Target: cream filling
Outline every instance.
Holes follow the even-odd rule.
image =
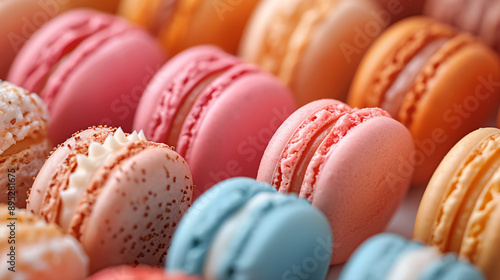
[[[281,194],[274,192],[265,192],[256,195],[242,207],[224,222],[216,234],[212,242],[205,259],[206,259],[205,265],[203,269],[203,279],[210,280],[216,280],[218,279],[217,275],[218,269],[232,243],[234,237],[238,231],[251,216],[255,209],[259,208],[259,206],[265,203],[271,202],[280,198]]]
[[[440,49],[448,40],[447,38],[441,38],[430,43],[417,54],[410,61],[404,68],[391,86],[387,91],[381,104],[381,108],[387,111],[393,118],[398,118],[399,112],[403,104],[406,95],[410,90],[418,76],[422,71],[427,63],[433,55],[437,53]]]
[[[77,154],[77,166],[76,168],[69,177],[69,183],[66,190],[61,191],[61,211],[59,219],[59,224],[65,232],[68,232],[70,223],[82,195],[90,183],[94,174],[105,162],[110,156],[121,149],[128,143],[140,141],[146,141],[146,139],[143,132],[134,132],[128,136],[125,135],[121,128],[118,128],[114,135],[108,136],[103,144],[92,142],[89,147],[88,156],[81,154]]]
[[[388,280],[399,280],[403,279],[408,280],[418,280],[422,272],[427,267],[442,257],[440,253],[437,248],[431,247],[424,247],[424,248],[407,253],[400,257],[395,263],[385,279]]]

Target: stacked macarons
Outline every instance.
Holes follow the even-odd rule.
[[[378,108],[354,109],[339,101],[326,99],[313,102],[302,107],[289,117],[278,130],[270,142],[261,161],[257,180],[268,183],[283,193],[294,193],[307,200],[314,206],[322,211],[328,219],[334,236],[332,265],[345,262],[356,247],[369,237],[383,230],[402,201],[408,189],[413,171],[413,166],[410,162],[410,156],[414,153],[413,141],[409,131],[402,125],[390,117],[388,113]]]
[[[435,172],[427,188],[419,208],[414,230],[414,238],[433,246],[444,252],[455,252],[465,259],[477,265],[484,273],[488,279],[500,279],[500,270],[496,261],[500,255],[499,229],[500,213],[499,209],[500,175],[499,169],[500,165],[500,130],[495,128],[484,128],[472,132],[456,144],[443,160]]]
[[[151,78],[165,60],[165,55],[159,44],[146,32],[117,17],[89,10],[77,10],[59,16],[37,31],[17,56],[9,73],[8,80],[29,90],[39,93],[49,108],[53,126],[49,130],[49,136],[55,144],[61,143],[75,131],[94,125],[108,125],[121,126],[127,131],[131,129],[135,110],[144,89]]]
[[[355,253],[342,272],[340,276],[339,280],[349,280],[353,279],[366,280],[400,280],[404,279],[437,280],[482,280],[486,278],[471,264],[457,259],[455,255],[451,254],[443,255],[435,247],[426,247],[420,243],[407,241],[403,238],[392,234],[381,234],[370,239],[363,244]]]
[[[48,224],[24,210],[18,209],[4,204],[0,204],[0,248],[2,253],[0,257],[0,279],[7,280],[25,279],[28,280],[84,280],[88,274],[89,259],[76,239],[63,233],[60,228],[53,224]]]
[[[163,264],[173,233],[181,217],[191,204],[193,187],[190,171],[184,159],[167,145],[146,141],[142,132],[126,135],[121,130],[104,127],[94,127],[75,134],[55,149],[42,168],[35,181],[27,203],[27,210],[49,222],[57,223],[63,230],[76,238],[90,258],[90,273],[109,266],[123,264],[140,264],[159,265]]]
[[[181,53],[173,58],[163,66],[148,86],[141,100],[135,116],[134,130],[142,130],[151,141],[162,142],[176,147],[176,151],[185,158],[191,169],[196,187],[195,198],[218,182],[231,177],[240,176],[255,177],[264,150],[272,135],[280,125],[297,107],[290,91],[269,74],[265,73],[255,66],[247,64],[215,47],[209,46],[199,46]]]

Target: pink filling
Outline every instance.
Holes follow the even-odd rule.
[[[433,55],[437,53],[439,50],[448,40],[446,37],[441,39],[438,39],[430,43],[417,54],[414,57],[406,66],[396,79],[392,85],[387,91],[381,104],[381,108],[385,109],[389,114],[395,118],[398,118],[399,112],[405,99],[406,95],[410,90],[414,83],[417,77],[422,71],[427,63]]]

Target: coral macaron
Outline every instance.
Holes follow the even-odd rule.
[[[199,46],[185,51],[171,59],[158,73],[147,88],[139,104],[134,123],[134,130],[144,130],[145,135],[153,141],[162,142],[176,147],[176,151],[187,160],[192,172],[196,186],[195,197],[218,182],[231,177],[244,176],[255,178],[260,159],[268,142],[278,127],[296,108],[294,100],[290,91],[269,74],[263,72],[253,65],[246,64],[217,48],[209,46]]]
[[[193,187],[190,171],[184,159],[166,145],[146,141],[142,133],[134,133],[126,136],[122,131],[104,127],[95,127],[75,134],[56,149],[45,163],[36,179],[30,194],[27,205],[28,210],[50,222],[55,222],[80,242],[90,259],[90,268],[91,272],[110,266],[124,264],[138,264],[159,265],[163,264],[169,243],[178,222],[191,203]]]
[[[64,14],[52,20],[35,33],[22,49],[16,59],[9,74],[8,80],[39,94],[48,106],[53,125],[49,131],[49,136],[54,143],[61,143],[75,131],[94,125],[109,125],[120,126],[127,130],[131,129],[135,109],[145,87],[156,71],[166,59],[159,43],[145,31],[133,26],[124,20],[110,15],[88,10],[76,10]]]
[[[500,102],[500,89],[494,85],[500,80],[500,61],[495,53],[477,39],[466,33],[460,33],[452,27],[424,17],[414,17],[399,22],[387,30],[371,47],[357,71],[348,99],[349,106],[358,107],[380,107],[386,110],[409,129],[415,140],[417,154],[412,160],[416,166],[413,184],[422,186],[426,185],[439,163],[455,143],[470,132],[493,122]]]
[[[413,141],[407,129],[388,115],[385,111],[377,108],[353,109],[338,101],[325,99],[307,104],[290,116],[277,131],[270,142],[263,156],[256,180],[269,183],[281,192],[298,194],[301,198],[307,198],[311,204],[321,210],[329,219],[334,237],[332,264],[343,263],[360,243],[372,235],[381,232],[390,220],[406,194],[413,171],[409,158],[414,151]]]

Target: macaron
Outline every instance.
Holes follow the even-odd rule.
[[[0,182],[1,188],[0,197],[0,201],[19,208],[26,208],[26,203],[27,193],[33,182],[33,177],[37,175],[52,147],[52,145],[47,136],[47,131],[49,123],[49,115],[46,106],[38,96],[8,82],[0,81]]]
[[[354,109],[336,100],[324,99],[307,104],[291,115],[276,132],[266,149],[259,168],[257,180],[268,183],[283,193],[294,193],[307,200],[314,206],[323,212],[328,219],[334,236],[332,264],[344,263],[359,244],[371,236],[381,232],[387,225],[406,195],[413,172],[413,166],[410,161],[410,157],[414,150],[413,140],[408,130],[402,125],[390,117],[388,113],[378,108]]]
[[[71,236],[64,234],[56,224],[48,224],[25,211],[5,204],[0,204],[0,248],[2,253],[0,256],[0,279],[5,280],[14,280],[18,279],[31,280],[84,280],[88,274],[89,259],[76,239]]]
[[[193,187],[190,171],[184,159],[167,145],[146,141],[143,134],[135,132],[127,136],[122,130],[105,127],[94,127],[75,134],[65,142],[56,148],[44,165],[35,180],[28,199],[27,210],[49,222],[57,223],[63,230],[76,238],[90,258],[90,273],[111,266],[125,264],[163,265],[168,246],[178,222],[191,204]]]
[[[368,240],[357,250],[344,268],[338,280],[348,280],[352,279],[363,280],[408,280],[412,279],[427,280],[481,280],[486,279],[474,266],[467,262],[458,260],[454,254],[450,254],[442,255],[435,247],[428,247],[416,242],[410,242],[399,236],[392,234],[380,234]]]
[[[119,0],[109,0],[105,1],[97,0],[5,0],[0,2],[0,17],[2,20],[0,27],[0,53],[2,53],[2,58],[0,61],[0,79],[6,79],[8,71],[15,57],[21,48],[32,35],[39,28],[52,18],[70,9],[80,7],[86,7],[100,10],[112,13],[116,11]]]
[[[495,53],[477,39],[468,34],[461,33],[452,27],[424,17],[413,17],[399,22],[389,28],[371,47],[357,71],[348,99],[348,104],[354,107],[380,107],[386,110],[409,129],[414,138],[417,151],[412,160],[416,167],[413,184],[425,187],[439,163],[456,142],[473,130],[493,123],[500,101],[500,89],[497,84],[500,79],[500,61]]]
[[[474,34],[480,36],[489,45],[498,52],[500,52],[500,20],[498,16],[500,9],[500,2],[496,0],[485,0],[465,1],[453,0],[449,1],[436,0],[432,1],[427,1],[424,10],[424,14],[432,17],[442,22],[454,25],[460,29]]]
[[[182,52],[166,63],[149,84],[139,104],[133,126],[134,130],[143,130],[147,138],[153,141],[162,142],[175,147],[177,152],[186,159],[191,169],[195,186],[195,198],[212,186],[225,179],[238,176],[243,176],[255,178],[261,157],[267,144],[278,127],[297,107],[290,91],[272,76],[260,70],[255,66],[247,64],[215,47],[209,46],[198,46]]]
[[[53,126],[49,129],[49,137],[56,144],[63,142],[75,131],[94,125],[107,125],[120,126],[130,131],[137,104],[147,84],[165,60],[165,56],[160,45],[153,37],[143,30],[135,27],[124,20],[114,16],[89,10],[76,10],[64,14],[54,19],[37,31],[22,49],[13,64],[8,80],[39,94],[46,103],[50,112]]]
[[[483,272],[487,279],[500,279],[500,269],[496,261],[500,255],[500,213],[499,209],[500,163],[500,129],[492,128],[483,128],[470,133],[456,144],[443,160],[430,180],[419,207],[414,229],[414,239],[418,240],[438,248],[444,252],[457,252],[461,258],[466,259],[478,266]]]
[[[436,1],[416,0],[378,0],[379,3],[387,13],[386,16],[390,17],[391,23],[393,23],[404,18],[408,17],[422,14],[423,9],[426,2],[434,2]]]
[[[165,272],[164,268],[157,268],[145,266],[137,266],[137,267],[122,265],[124,266],[113,267],[103,270],[91,276],[86,280],[145,280],[143,279],[152,280],[199,280],[199,278],[178,273],[173,274]]]
[[[374,1],[368,0],[310,1],[294,0],[263,0],[256,9],[246,29],[240,49],[240,54],[246,61],[260,65],[265,70],[275,75],[293,91],[300,106],[318,99],[329,98],[345,101],[348,90],[355,71],[363,56],[373,41],[386,27],[390,23],[390,19],[378,13],[382,8]]]
[[[194,46],[208,44],[215,45],[230,53],[236,53],[245,26],[251,14],[259,0],[229,1],[178,0],[122,0],[118,13],[130,21],[144,27],[157,36],[169,53],[173,55]]]
[[[225,279],[254,279],[267,280],[297,278],[299,274],[303,279],[325,279],[332,251],[332,235],[326,218],[305,200],[299,199],[294,195],[286,195],[277,192],[267,184],[257,182],[253,179],[240,177],[223,181],[209,190],[195,202],[188,212],[182,219],[174,236],[167,258],[167,269],[174,272],[178,271],[193,275],[201,276],[206,280]]]

